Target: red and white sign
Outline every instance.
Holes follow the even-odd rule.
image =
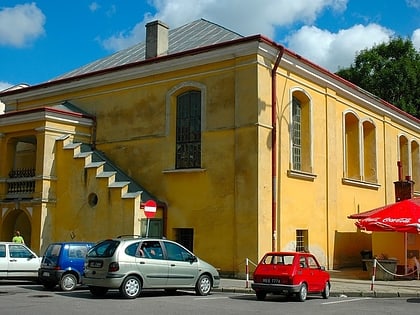
[[[153,200],[149,200],[145,202],[144,207],[144,212],[146,217],[148,218],[152,218],[155,216],[157,208],[157,205],[155,201]]]

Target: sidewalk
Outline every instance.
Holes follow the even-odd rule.
[[[330,295],[337,297],[341,296],[354,297],[420,297],[420,280],[399,280],[381,281],[375,280],[372,287],[372,279],[369,279],[369,275],[367,271],[362,271],[361,268],[348,268],[350,269],[333,270],[329,271],[331,278],[331,291]],[[252,280],[247,281],[243,280],[226,278],[222,278],[220,287],[213,291],[225,292],[246,293],[255,294],[251,287]]]

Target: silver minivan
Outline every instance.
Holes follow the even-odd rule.
[[[208,295],[212,288],[217,288],[220,284],[220,277],[217,269],[195,256],[192,252],[176,242],[164,239],[128,237],[119,237],[114,239],[108,239],[100,242],[90,249],[87,255],[83,280],[83,284],[87,285],[92,295],[97,296],[103,296],[111,289],[118,289],[124,298],[137,298],[143,289],[163,289],[171,293],[179,289],[194,289],[197,295]]]

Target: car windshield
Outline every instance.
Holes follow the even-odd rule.
[[[292,265],[293,263],[294,255],[286,254],[269,254],[265,256],[262,261],[263,264],[273,264],[288,265]]]
[[[120,243],[119,241],[113,240],[106,240],[97,244],[88,251],[87,257],[112,257],[116,249]]]

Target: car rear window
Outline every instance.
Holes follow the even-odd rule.
[[[265,256],[262,261],[263,264],[273,264],[288,265],[292,265],[295,256],[293,255],[274,255],[270,254]]]
[[[120,242],[115,240],[106,240],[97,244],[88,251],[87,257],[112,257],[114,253],[118,246],[119,246]]]

